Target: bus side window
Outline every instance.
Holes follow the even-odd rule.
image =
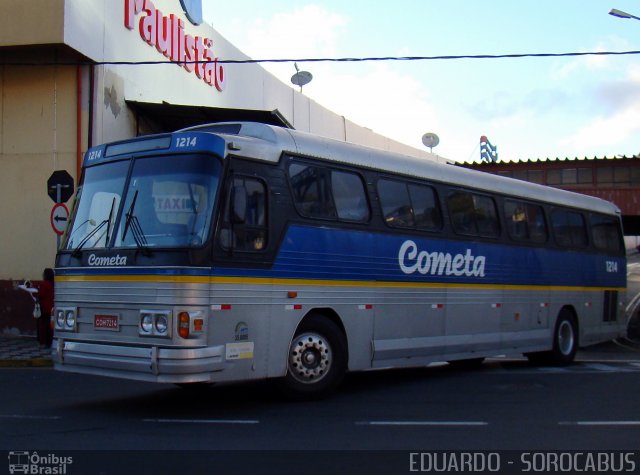
[[[454,231],[459,234],[486,237],[497,237],[500,233],[500,226],[496,206],[494,200],[487,196],[474,194],[464,191],[459,191],[451,194],[448,198],[447,203]]]
[[[331,174],[329,169],[309,165],[301,163],[292,163],[289,167],[290,182],[292,187],[295,205],[301,215],[311,218],[328,219],[336,219],[337,215],[331,192]]]
[[[587,246],[588,242],[585,221],[583,215],[577,212],[561,209],[554,209],[551,215],[552,226],[557,244],[563,247],[583,248]]]
[[[607,252],[617,254],[622,251],[622,235],[621,237],[619,222],[617,218],[608,216],[592,215],[590,220],[593,242],[596,249]]]
[[[246,206],[242,222],[232,224],[231,214],[232,202],[231,204],[232,189],[228,197],[223,227],[220,233],[220,243],[223,248],[244,251],[261,251],[266,249],[267,243],[266,187],[262,181],[254,178],[235,176],[234,181],[234,191],[247,193],[244,201]],[[236,200],[237,204],[243,200]]]
[[[508,234],[511,238],[518,241],[529,241],[537,243],[543,243],[547,241],[547,230],[543,208],[537,205],[516,201],[506,200],[504,206]]]
[[[398,181],[380,179],[377,186],[384,217],[385,221],[389,226],[396,227],[415,227],[415,222],[414,213],[406,184]]]
[[[409,184],[409,191],[417,228],[428,230],[440,230],[443,224],[442,219],[442,215],[435,190],[431,187],[425,185]]]
[[[370,215],[370,211],[363,182],[357,174],[341,171],[333,170],[331,174],[332,178],[332,191],[337,213],[339,219],[349,221],[365,222],[369,220]]]

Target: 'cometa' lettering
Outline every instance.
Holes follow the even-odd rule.
[[[423,275],[443,276],[442,275],[450,276],[485,277],[486,256],[473,256],[471,249],[467,249],[465,253],[453,255],[449,253],[422,251],[419,252],[417,244],[414,241],[408,240],[401,245],[398,255],[398,260],[401,270],[406,274],[411,274],[418,272]]]
[[[99,257],[94,254],[91,254],[88,259],[88,266],[127,266],[127,257],[118,255],[109,257]]]

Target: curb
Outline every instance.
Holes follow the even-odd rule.
[[[0,368],[14,368],[37,367],[52,367],[53,363],[51,359],[43,358],[34,358],[32,359],[0,359]]]

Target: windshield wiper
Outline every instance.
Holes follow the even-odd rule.
[[[146,238],[138,219],[134,214],[134,210],[138,195],[138,189],[136,191],[130,206],[125,216],[125,225],[123,230],[122,241],[124,241],[130,228],[137,247],[142,251],[143,255],[147,256],[151,255]]]
[[[83,246],[101,229],[106,225],[107,227],[106,232],[105,247],[108,245],[109,239],[110,224],[112,219],[115,206],[116,199],[113,198],[112,204],[108,218],[99,223],[98,226],[85,236],[74,250],[73,249],[72,256],[74,257],[78,257]]]

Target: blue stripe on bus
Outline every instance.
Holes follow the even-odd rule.
[[[498,243],[455,241],[419,236],[406,236],[304,226],[293,226],[288,229],[274,264],[270,269],[245,269],[216,267],[212,270],[181,268],[174,269],[156,268],[60,269],[59,275],[112,275],[116,273],[125,275],[208,276],[314,280],[377,281],[408,283],[412,282],[425,283],[582,287],[604,287],[621,288],[626,286],[626,262],[624,257],[537,247],[512,246]]]

